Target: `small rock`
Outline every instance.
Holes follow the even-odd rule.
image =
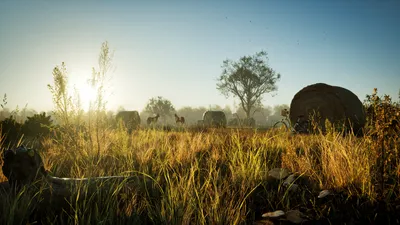
[[[332,191],[328,190],[324,190],[320,192],[318,196],[318,198],[323,198],[329,195],[332,195],[333,194]]]
[[[285,215],[285,212],[281,210],[277,210],[273,212],[268,212],[263,214],[262,217],[273,218],[281,217],[281,216]]]
[[[286,219],[291,222],[297,224],[301,223],[306,221],[307,220],[303,218],[304,216],[305,215],[298,210],[291,210],[286,212]]]
[[[284,179],[289,176],[289,171],[287,169],[283,168],[273,168],[275,169],[271,169],[268,173],[268,177],[274,178],[275,179],[280,180]]]

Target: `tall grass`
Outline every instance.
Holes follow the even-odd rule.
[[[165,132],[152,129],[135,131],[130,135],[122,129],[107,130],[105,137],[99,141],[102,148],[93,148],[89,138],[77,134],[72,138],[62,137],[58,140],[49,138],[43,141],[40,151],[46,167],[54,176],[67,177],[89,177],[119,175],[128,175],[142,177],[138,182],[139,187],[124,194],[118,194],[123,185],[117,184],[101,195],[95,192],[91,195],[76,194],[68,207],[71,211],[56,215],[49,214],[44,221],[55,221],[61,217],[68,223],[124,224],[128,222],[164,224],[239,224],[250,223],[260,216],[259,212],[278,208],[287,210],[298,206],[299,201],[290,201],[287,193],[282,194],[281,186],[270,186],[267,174],[268,170],[277,167],[282,167],[308,178],[316,190],[328,188],[340,188],[351,195],[365,196],[372,201],[377,197],[371,179],[370,170],[376,161],[375,153],[370,150],[367,139],[350,136],[344,136],[339,133],[332,132],[325,135],[292,135],[275,131],[263,132],[241,132],[237,130],[224,131],[212,130],[203,133],[187,131],[179,132]],[[26,206],[33,205],[20,202],[30,202],[31,195],[26,195],[26,199],[7,197],[2,206],[2,224],[19,224],[14,220],[16,209],[9,206],[19,204]],[[313,201],[317,197],[303,193],[300,201]],[[32,207],[24,211],[18,218],[25,218],[21,223],[26,221]],[[98,160],[98,149],[102,149]],[[25,210],[18,207],[18,213]],[[88,189],[78,188],[81,192]],[[25,196],[23,192],[18,196]]]
[[[54,224],[250,224],[259,219],[264,211],[301,209],[314,219],[320,219],[341,211],[352,212],[354,217],[361,218],[367,214],[359,212],[364,206],[387,197],[389,201],[399,202],[398,178],[400,174],[398,134],[385,139],[388,134],[387,128],[392,123],[385,110],[376,115],[382,115],[373,123],[378,133],[368,133],[366,137],[359,138],[329,129],[326,134],[304,135],[294,135],[278,130],[259,131],[247,129],[180,128],[179,130],[139,129],[129,133],[122,126],[112,130],[105,113],[106,104],[105,95],[107,73],[112,58],[106,42],[99,57],[99,70],[93,70],[92,83],[98,93],[86,125],[82,119],[82,110],[67,93],[67,72],[64,63],[53,70],[54,86],[49,85],[55,105],[55,115],[60,126],[55,135],[41,140],[39,151],[46,168],[52,176],[80,178],[118,175],[129,176],[129,179],[91,180],[91,182],[75,181],[68,187],[52,185],[43,180],[16,191],[7,187],[5,182],[0,187],[0,224],[24,224],[31,223]],[[293,193],[278,181],[269,179],[268,170],[279,167],[299,175],[296,181],[301,188]],[[326,202],[316,197],[321,189],[332,189],[339,193],[345,193],[344,201],[337,193],[338,199]],[[369,204],[358,203],[348,209],[343,205],[354,196]],[[393,118],[399,118],[399,112],[393,111]],[[7,180],[0,173],[0,182]],[[85,127],[82,130],[74,127]],[[379,191],[376,186],[380,182]]]

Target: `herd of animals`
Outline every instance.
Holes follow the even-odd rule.
[[[198,124],[209,126],[223,127],[227,127],[227,120],[224,111],[206,111],[203,115],[203,119],[198,121]],[[117,121],[122,121],[128,129],[134,129],[141,125],[141,119],[139,113],[136,111],[121,111],[117,113],[116,118]],[[147,126],[153,125],[157,123],[160,116],[158,113],[154,116],[149,116],[146,121]],[[176,124],[179,125],[185,125],[185,119],[183,116],[179,116],[175,113],[174,115]]]
[[[349,90],[342,87],[334,86],[322,83],[316,83],[305,87],[296,93],[291,102],[290,107],[289,117],[291,124],[308,121],[316,121],[320,126],[321,130],[325,131],[325,120],[328,119],[331,123],[344,122],[346,127],[356,132],[362,129],[366,123],[366,115],[363,104],[355,94]],[[198,125],[223,127],[227,127],[227,120],[223,111],[206,111],[203,115],[203,119],[198,121]],[[140,117],[138,111],[122,111],[115,116],[117,120],[122,119],[127,127],[133,129],[140,125]],[[148,125],[156,124],[160,115],[158,114],[152,117],[148,117],[146,121]],[[176,124],[185,124],[185,118],[175,114],[175,120]],[[244,125],[253,127],[255,124],[253,117],[246,120]],[[236,121],[233,125],[241,123],[245,120],[236,119]],[[309,118],[317,113],[318,117]]]
[[[136,111],[121,111],[116,115],[116,119],[119,120],[121,120],[127,125],[131,124],[133,126],[137,126],[139,125],[141,120],[138,112]],[[160,116],[158,113],[154,116],[149,116],[146,121],[147,125],[151,125],[157,123],[158,120]],[[175,113],[175,118],[176,124],[185,124],[185,119],[184,117],[180,117],[176,114]]]

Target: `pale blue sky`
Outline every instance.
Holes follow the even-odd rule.
[[[0,0],[0,94],[8,93],[9,108],[26,105],[39,111],[52,109],[53,105],[50,93],[46,85],[52,82],[52,69],[64,61],[70,73],[70,81],[83,89],[93,66],[97,67],[96,63],[102,42],[107,40],[115,53],[113,64],[115,68],[112,81],[113,94],[109,100],[108,108],[115,109],[119,106],[133,110],[142,110],[150,97],[161,96],[168,98],[177,109],[184,106],[233,105],[234,99],[226,99],[216,89],[216,80],[221,72],[222,61],[227,58],[234,59],[263,50],[269,52],[269,65],[282,75],[276,96],[265,94],[264,105],[289,104],[295,93],[305,86],[313,83],[322,82],[347,88],[357,94],[362,101],[376,86],[383,93],[389,94],[397,100],[400,83],[400,1],[391,0],[379,1],[193,1],[54,1],[47,0],[26,1]]]

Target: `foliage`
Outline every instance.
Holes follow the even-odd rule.
[[[80,98],[76,91],[74,98],[68,93],[68,73],[65,62],[62,62],[61,66],[56,66],[53,70],[53,75],[54,85],[47,85],[52,95],[55,108],[53,114],[58,123],[62,126],[69,126],[72,124],[80,124],[80,120],[82,112],[80,105],[80,101],[75,100]]]
[[[265,51],[261,51],[251,56],[243,56],[237,61],[233,61],[228,59],[224,61],[222,67],[223,71],[218,79],[217,88],[219,91],[227,97],[231,94],[239,98],[241,106],[246,113],[247,118],[251,118],[251,113],[254,107],[260,108],[262,97],[263,95],[277,90],[276,82],[280,79],[281,75],[268,66],[267,62],[268,60],[267,54]]]
[[[374,182],[378,183],[378,192],[381,198],[387,198],[393,194],[384,190],[391,190],[394,188],[398,188],[398,184],[393,179],[398,180],[400,177],[400,142],[399,138],[400,130],[400,104],[392,101],[391,96],[385,95],[383,98],[378,96],[378,91],[376,87],[371,95],[367,95],[364,103],[367,113],[367,128],[366,126],[367,139],[370,143],[373,151],[376,155],[376,164],[374,169],[375,173]]]
[[[175,110],[174,106],[172,105],[171,101],[160,96],[156,97],[154,97],[149,100],[144,110],[145,112],[153,114],[158,114],[165,122],[166,117],[170,117],[174,114]]]
[[[74,84],[73,93],[71,97],[71,107],[73,114],[73,121],[76,126],[79,126],[83,124],[84,118],[84,111],[82,107],[81,100],[78,89],[77,89]]]
[[[274,130],[262,131],[239,129],[192,129],[166,132],[155,129],[146,129],[134,130],[130,135],[124,129],[106,130],[103,138],[99,139],[101,154],[98,154],[97,146],[93,147],[89,138],[79,135],[59,141],[51,138],[44,138],[42,154],[44,164],[51,174],[60,177],[86,177],[128,174],[134,176],[139,175],[151,179],[151,186],[141,180],[125,195],[119,194],[123,184],[104,193],[99,191],[92,195],[85,195],[84,186],[81,193],[67,200],[71,203],[65,211],[55,211],[50,204],[42,217],[34,217],[36,207],[48,207],[40,202],[46,197],[40,190],[49,190],[44,187],[22,189],[15,199],[13,194],[2,195],[0,190],[0,224],[16,224],[39,223],[38,219],[46,220],[42,224],[58,223],[69,224],[98,224],[102,223],[127,224],[252,224],[259,219],[262,213],[279,209],[286,211],[292,209],[301,209],[312,222],[328,220],[334,224],[344,222],[339,218],[347,218],[355,221],[362,220],[366,223],[377,223],[375,215],[377,208],[377,200],[385,198],[384,212],[397,214],[389,209],[395,208],[400,200],[399,178],[400,170],[398,132],[392,132],[393,120],[383,118],[399,115],[388,105],[397,106],[387,98],[382,98],[379,104],[376,95],[372,95],[370,105],[376,101],[377,113],[373,127],[363,139],[350,135],[344,136],[333,129],[328,129],[325,135],[292,135]],[[298,193],[290,193],[280,182],[274,186],[267,176],[269,169],[283,167],[299,176],[301,188]],[[316,197],[321,189],[333,190],[336,194],[328,201]],[[383,167],[383,180],[378,176]],[[384,189],[376,188],[377,181]],[[389,104],[381,109],[383,101]],[[95,136],[93,129],[88,135]],[[379,212],[380,217],[387,215]],[[385,150],[381,151],[382,142]],[[0,174],[0,181],[5,179]]]
[[[87,81],[97,92],[95,101],[90,103],[90,108],[87,117],[89,122],[85,123],[83,119],[84,114],[81,105],[80,97],[75,87],[72,97],[68,91],[68,72],[64,61],[60,66],[56,66],[53,70],[54,85],[48,84],[48,87],[53,97],[53,101],[55,108],[53,114],[59,126],[55,127],[56,136],[59,141],[64,141],[67,139],[76,139],[77,136],[83,136],[88,138],[93,148],[97,148],[99,155],[101,150],[100,147],[99,140],[104,138],[104,132],[112,122],[113,118],[108,115],[106,111],[106,102],[109,78],[108,73],[112,67],[111,68],[111,63],[113,56],[109,49],[108,42],[104,42],[101,47],[99,58],[99,69],[92,68],[92,77]],[[95,131],[95,136],[84,134],[87,130],[90,132]],[[88,129],[87,129],[83,126],[88,126]]]
[[[109,46],[107,41],[102,44],[98,60],[99,66],[98,70],[92,67],[92,77],[88,81],[91,86],[96,90],[96,97],[95,101],[91,105],[92,109],[97,113],[106,111],[107,97],[108,86],[111,78],[108,74],[112,68],[112,62],[114,54],[113,52],[110,52]]]
[[[79,104],[67,92],[67,71],[64,63],[53,70],[54,86],[49,86],[56,108],[55,113],[63,124],[71,124],[71,127],[59,126],[54,130],[62,131],[59,136],[43,138],[41,152],[46,169],[56,177],[87,177],[117,175],[140,176],[144,178],[128,188],[128,194],[120,195],[125,183],[109,189],[106,193],[99,191],[90,196],[83,185],[80,192],[68,199],[66,210],[55,211],[51,202],[44,201],[49,189],[45,182],[24,187],[19,193],[9,189],[6,193],[0,186],[0,224],[210,224],[254,224],[264,211],[299,209],[304,210],[309,218],[328,223],[341,224],[341,220],[331,221],[331,217],[346,217],[353,222],[360,219],[372,224],[377,216],[382,216],[382,212],[377,212],[376,200],[384,198],[387,205],[380,207],[388,210],[395,209],[400,201],[399,122],[399,105],[391,101],[390,97],[378,98],[376,92],[367,98],[366,107],[372,109],[371,123],[364,138],[346,135],[329,128],[326,135],[292,135],[274,130],[262,131],[251,129],[223,129],[205,128],[201,126],[185,129],[144,129],[133,130],[131,134],[122,129],[106,129],[111,113],[106,112],[106,75],[111,67],[108,44],[104,42],[99,58],[99,71],[93,70],[91,82],[98,94],[89,114],[89,127],[77,125]],[[275,83],[281,77],[256,57],[266,56],[266,52],[252,57],[244,57],[238,62],[226,61],[226,80],[242,87],[240,82],[260,81],[263,76],[271,75],[266,93],[277,89]],[[279,182],[274,186],[268,178],[268,170],[279,167],[286,168],[304,181],[298,193],[292,193]],[[150,99],[146,107],[147,112],[167,116],[176,112],[171,102],[160,97]],[[21,125],[11,116],[0,123],[4,133],[9,137],[21,133]],[[25,124],[39,129],[38,124],[51,124],[50,117],[42,113],[28,118]],[[254,107],[260,107],[261,94],[258,99],[252,95],[247,102],[241,102],[247,116]],[[321,188],[335,190],[336,194],[328,201],[316,197]],[[184,108],[180,114],[191,111],[195,115],[202,115],[206,108]],[[40,207],[46,207],[42,216],[35,216]],[[239,93],[251,93],[249,88]],[[0,174],[0,182],[6,178]],[[151,181],[151,185],[145,182],[145,178]],[[377,181],[381,188],[375,189]],[[278,114],[281,107],[275,107]],[[273,109],[267,109],[268,115]]]
[[[7,101],[7,94],[4,94],[2,101],[2,102],[0,105],[1,110],[0,111],[0,121],[5,119],[8,117],[13,116],[13,117],[16,121],[21,123],[26,120],[27,115],[28,116],[32,116],[37,113],[36,111],[32,109],[27,109],[27,103],[21,112],[21,109],[20,111],[18,106],[13,110],[11,111],[7,108],[6,107],[8,102]]]
[[[2,100],[2,104],[0,104],[0,106],[2,110],[0,112],[0,120],[2,120],[6,118],[8,116],[4,115],[4,111],[7,109],[5,108],[7,104],[7,97],[6,93],[5,93]]]
[[[3,110],[4,109],[8,102],[7,101],[7,97],[6,93],[5,93],[2,100],[2,104],[0,104],[0,106]]]
[[[130,224],[253,224],[263,212],[279,209],[286,210],[297,208],[305,211],[309,217],[317,220],[328,219],[342,214],[349,219],[373,219],[376,208],[374,204],[376,198],[375,185],[371,181],[372,169],[375,164],[375,153],[369,150],[371,144],[368,140],[329,131],[327,135],[303,135],[291,136],[286,133],[278,133],[274,131],[260,132],[241,130],[210,129],[204,132],[183,131],[179,132],[165,132],[157,130],[136,130],[129,134],[122,130],[108,130],[105,138],[100,140],[102,153],[99,159],[95,160],[97,153],[88,140],[81,137],[60,142],[49,139],[44,140],[42,155],[46,167],[53,175],[61,177],[88,177],[124,174],[139,175],[150,178],[152,185],[147,185],[142,181],[124,197],[116,194],[123,187],[110,190],[112,194],[97,196],[85,196],[85,191],[71,199],[68,211],[56,212],[50,207],[43,218],[50,223],[60,223],[61,219],[66,224],[97,224],[101,223]],[[28,193],[22,192],[19,198],[6,197],[0,201],[5,206],[14,204],[14,208],[0,206],[0,224],[21,224],[34,223],[35,219],[29,215],[36,204]],[[267,170],[278,167],[283,167],[297,174],[309,184],[296,193],[288,193],[280,183],[273,187],[267,176]],[[337,190],[336,194],[328,202],[316,197],[321,189]],[[388,199],[388,208],[397,206],[396,199]],[[398,196],[398,188],[386,189]],[[44,196],[39,192],[33,194],[40,199]],[[370,211],[362,211],[368,206]],[[23,216],[12,217],[16,214]]]
[[[90,139],[94,148],[94,142],[96,142],[98,153],[98,158],[101,151],[100,139],[104,138],[105,130],[113,123],[107,119],[107,114],[106,110],[108,86],[110,81],[109,73],[112,68],[112,61],[114,53],[110,51],[109,46],[107,40],[102,44],[98,60],[99,66],[98,70],[92,67],[92,77],[88,81],[92,88],[96,89],[96,97],[95,101],[90,103],[89,118],[89,131],[93,130],[95,133],[95,140]]]
[[[394,102],[390,96],[386,95],[382,97],[378,97],[378,91],[376,87],[371,95],[366,95],[366,100],[365,98],[364,104],[365,110],[367,114],[367,125],[369,129],[373,129],[380,125],[378,120],[382,119],[382,116],[386,116],[386,120],[395,123],[399,120],[398,115],[400,108],[400,102]],[[400,101],[400,95],[399,98]]]
[[[247,127],[255,127],[256,123],[255,119],[253,118],[240,118],[238,114],[234,114],[234,117],[232,119],[228,120],[228,126],[232,126]]]
[[[0,122],[0,138],[3,142],[4,146],[14,146],[18,144],[23,136],[22,135],[22,124],[17,122],[14,118],[15,117],[11,115],[11,116],[7,118]]]
[[[27,136],[36,137],[40,137],[49,135],[52,124],[51,116],[46,116],[46,112],[44,112],[40,114],[36,114],[31,117],[27,117],[27,119],[23,125],[22,129],[24,134]]]
[[[183,107],[177,110],[178,115],[181,115],[185,117],[185,123],[188,124],[192,124],[190,125],[196,124],[198,120],[202,119],[202,116],[205,111],[207,111],[207,108],[203,107],[194,108],[190,107]]]

